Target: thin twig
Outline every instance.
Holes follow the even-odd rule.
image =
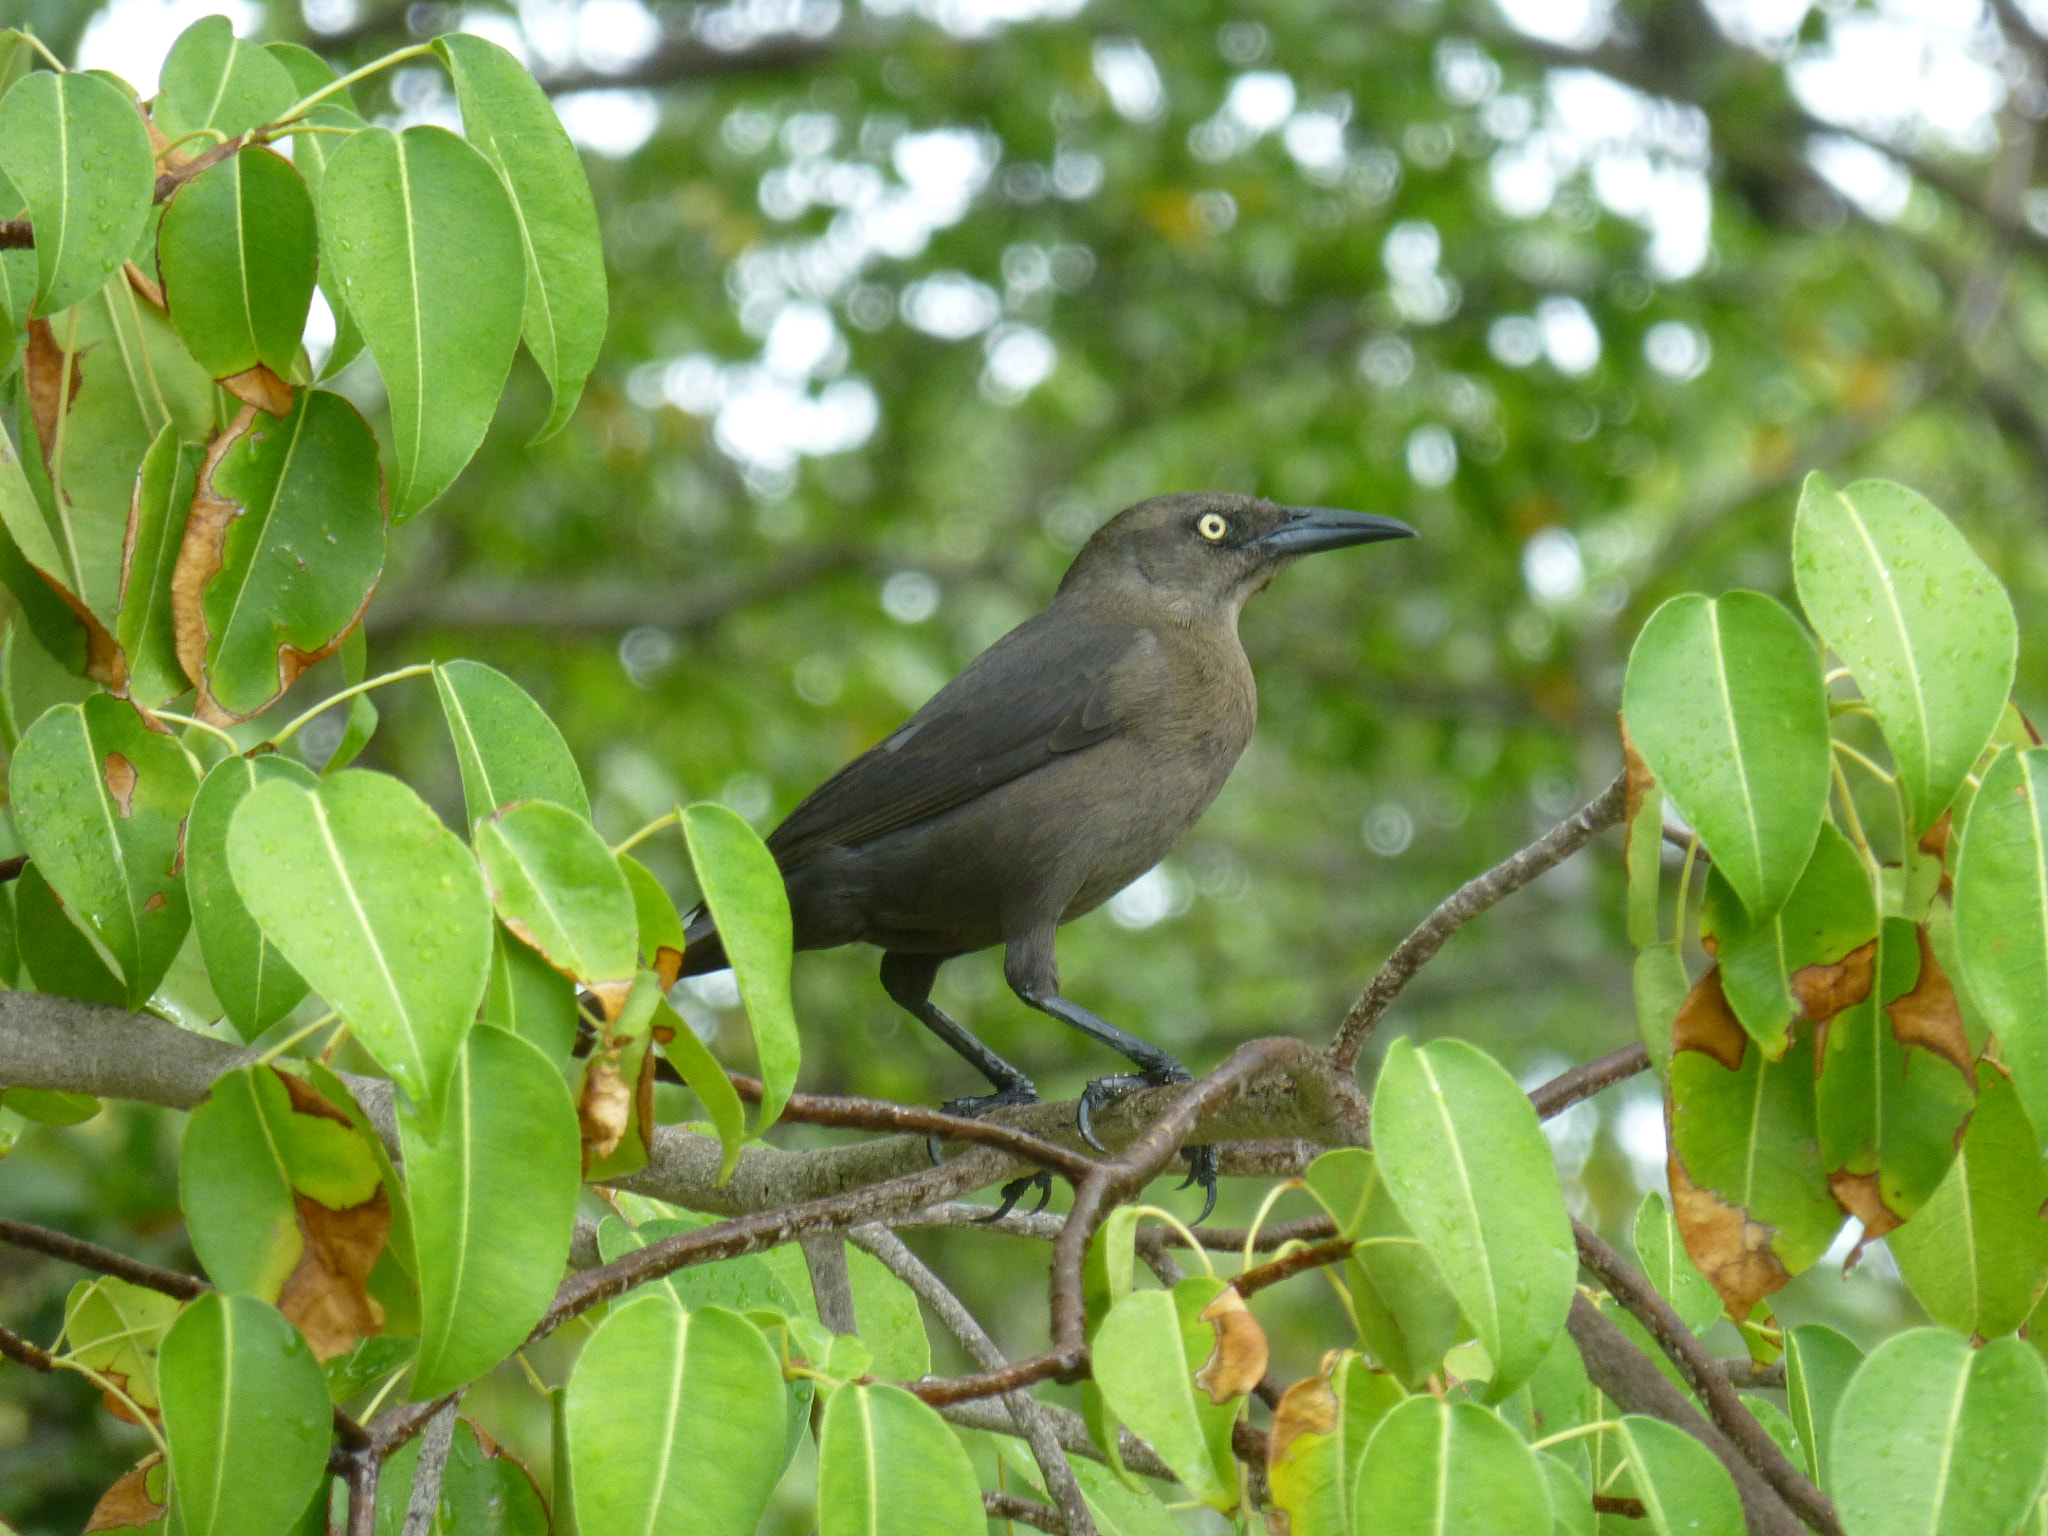
[[[1060,1512],[1034,1500],[1030,1500],[1014,1494],[983,1489],[982,1498],[986,1515],[991,1519],[1012,1520],[1058,1536],[1068,1536],[1073,1528]]]
[[[401,1536],[428,1536],[439,1509],[442,1482],[453,1441],[458,1401],[451,1397],[427,1423],[414,1471]]]
[[[859,1331],[846,1255],[845,1237],[835,1232],[812,1232],[798,1240],[810,1281],[819,1322],[834,1335],[853,1335]]]
[[[0,1218],[0,1242],[37,1252],[183,1300],[193,1299],[212,1288],[199,1277],[145,1263],[100,1245],[28,1223]]]
[[[1601,831],[1620,822],[1624,807],[1625,775],[1619,775],[1600,795],[1534,842],[1452,894],[1401,941],[1348,1012],[1331,1047],[1330,1058],[1340,1070],[1352,1070],[1372,1029],[1406,985],[1460,927],[1575,853]]]
[[[1268,1263],[1242,1272],[1231,1283],[1241,1296],[1250,1296],[1258,1291],[1315,1268],[1345,1261],[1356,1245],[1348,1240],[1334,1238],[1302,1248]]]
[[[1581,1261],[1599,1278],[1616,1300],[1642,1324],[1697,1394],[1714,1422],[1807,1525],[1826,1536],[1841,1536],[1841,1527],[1833,1503],[1799,1471],[1746,1407],[1714,1359],[1661,1296],[1616,1251],[1582,1223],[1572,1223]]]
[[[1636,1042],[1583,1065],[1570,1069],[1529,1093],[1541,1119],[1550,1119],[1610,1086],[1646,1071],[1651,1064],[1644,1043]]]
[[[942,1417],[961,1427],[1002,1435],[1015,1433],[1007,1407],[997,1399],[972,1399],[938,1408]],[[1070,1410],[1042,1402],[1038,1404],[1066,1453],[1107,1465],[1107,1457],[1094,1442],[1082,1416]],[[1118,1450],[1126,1468],[1140,1475],[1164,1482],[1176,1481],[1176,1475],[1159,1458],[1150,1445],[1125,1428],[1120,1428]]]
[[[376,1454],[364,1453],[352,1458],[345,1480],[348,1493],[348,1512],[346,1536],[375,1536],[377,1525],[377,1495],[381,1460]]]
[[[39,1346],[0,1324],[0,1355],[41,1372],[54,1372],[57,1368],[51,1355]]]

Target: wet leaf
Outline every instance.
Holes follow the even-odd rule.
[[[1646,623],[1631,655],[1624,691],[1624,712],[1630,739],[1756,921],[1767,918],[1785,902],[1805,866],[1823,817],[1830,780],[1829,718],[1816,650],[1791,614],[1767,595],[1737,591],[1713,600],[1694,593],[1669,600]]]
[[[1169,1291],[1134,1290],[1119,1301],[1097,1330],[1093,1343],[1095,1378],[1108,1405],[1122,1422],[1149,1443],[1195,1497],[1227,1513],[1242,1498],[1239,1474],[1231,1448],[1231,1429],[1243,1405],[1238,1398],[1217,1406],[1197,1386],[1194,1378],[1215,1349],[1216,1330],[1200,1316],[1226,1287],[1220,1280],[1192,1276]]]
[[[499,915],[509,930],[545,957],[552,966],[594,992],[608,1017],[616,1019],[633,984],[638,952],[638,916],[626,877],[606,844],[580,814],[555,803],[531,799],[496,812],[476,827],[476,848]]]
[[[1577,1279],[1576,1251],[1548,1148],[1533,1108],[1513,1079],[1485,1053],[1459,1040],[1439,1040],[1420,1048],[1399,1039],[1390,1047],[1374,1094],[1373,1119],[1378,1166],[1396,1202],[1475,1328],[1495,1369],[1488,1390],[1491,1400],[1502,1400],[1528,1379],[1561,1332]]]
[[[548,800],[589,818],[589,802],[569,747],[543,709],[509,677],[479,662],[460,660],[436,667],[436,685],[459,762],[469,819],[472,824],[519,800]]]
[[[322,364],[317,377],[332,378],[362,351],[363,339],[341,296],[338,282],[323,268],[317,280],[335,317],[336,335],[332,348]],[[301,99],[333,83],[339,78],[335,70],[310,49],[287,41],[265,44],[265,51],[283,65]],[[345,138],[334,134],[304,134],[293,138],[293,161],[317,203],[324,169]],[[367,126],[345,86],[312,109],[303,120],[314,126],[355,130]]]
[[[132,705],[105,695],[95,695],[80,705],[58,705],[43,715],[21,740],[10,767],[10,787],[17,828],[37,867],[69,910],[99,939],[122,972],[128,1007],[138,1008],[150,998],[176,955],[191,921],[182,875],[180,833],[198,783],[192,766],[172,736],[150,728]]]
[[[483,1019],[528,1039],[559,1065],[567,1061],[578,1031],[575,984],[547,963],[534,949],[507,934],[501,927],[495,932],[492,964],[483,1009]]]
[[[208,772],[193,802],[186,830],[186,886],[208,978],[228,1018],[244,1040],[252,1040],[291,1011],[307,993],[307,983],[264,936],[234,887],[228,865],[228,838],[232,818],[244,799],[260,784],[280,778],[310,790],[318,783],[314,774],[299,763],[274,753],[251,758],[229,756]]]
[[[1822,1324],[1805,1324],[1788,1330],[1785,1335],[1786,1392],[1790,1416],[1800,1443],[1807,1474],[1823,1491],[1834,1491],[1832,1472],[1833,1432],[1841,1395],[1864,1358],[1863,1351],[1849,1338]]]
[[[36,232],[36,314],[53,317],[90,296],[118,271],[143,230],[152,202],[155,175],[148,135],[134,100],[109,78],[96,73],[36,71],[19,80],[0,102],[0,168],[25,201]]]
[[[410,789],[387,776],[350,769],[312,788],[280,778],[258,785],[233,814],[228,841],[229,866],[236,889],[263,932],[300,974],[348,1019],[357,1038],[406,1090],[431,1131],[463,1041],[485,992],[493,924],[483,882],[470,853]]]
[[[324,1483],[332,1420],[325,1378],[300,1333],[274,1309],[253,1297],[215,1293],[194,1300],[164,1336],[158,1368],[164,1430],[178,1510],[190,1536],[269,1536],[294,1524]]]
[[[745,1138],[745,1114],[743,1105],[724,1068],[684,1020],[664,1000],[657,1003],[652,1020],[653,1039],[698,1097],[721,1140],[721,1163],[717,1181],[722,1186],[736,1168]]]
[[[1384,1418],[1370,1440],[1352,1491],[1353,1511],[1373,1511],[1373,1536],[1521,1536],[1549,1530],[1551,1520],[1549,1480],[1535,1456],[1515,1432],[1493,1412],[1469,1402],[1448,1403],[1424,1393],[1404,1400]]]
[[[323,260],[338,276],[347,307],[375,356],[388,391],[395,450],[391,500],[393,521],[404,522],[439,496],[467,463],[487,429],[517,345],[527,281],[517,216],[499,175],[477,150],[443,128],[419,125],[399,133],[371,127],[349,137],[325,167],[319,203]]]
[[[820,1440],[818,1482],[818,1536],[982,1536],[987,1528],[974,1469],[953,1431],[935,1411],[902,1389],[884,1384],[850,1384],[835,1390],[826,1406]]]
[[[158,1407],[157,1365],[160,1340],[180,1311],[180,1301],[112,1276],[75,1284],[65,1306],[64,1340],[80,1364],[120,1384],[130,1399],[147,1412]],[[109,1408],[133,1419],[110,1397]]]
[[[196,361],[218,380],[262,366],[281,379],[292,373],[314,289],[318,235],[312,198],[297,168],[273,150],[252,144],[181,186],[165,207],[158,236],[158,266],[171,320]]]
[[[2048,863],[2048,812],[2044,812],[2043,795],[2048,792],[2048,749],[2002,751],[1986,772],[1970,813],[1955,866],[1955,927],[1969,992],[1997,1037],[2001,1054],[2032,1124],[2048,1124],[2048,1017],[2040,1003],[2048,994],[2048,890],[2039,873]]]
[[[126,659],[128,697],[145,708],[161,707],[192,687],[178,659],[171,601],[171,582],[195,485],[201,449],[178,441],[175,425],[167,422],[140,467],[124,547],[115,636]]]
[[[1645,1277],[1674,1308],[1687,1329],[1701,1335],[1723,1314],[1720,1297],[1692,1261],[1661,1193],[1653,1191],[1645,1195],[1634,1217],[1631,1240]]]
[[[304,669],[334,653],[361,617],[383,567],[385,527],[375,436],[352,404],[332,391],[302,390],[287,420],[248,410],[207,451],[172,582],[179,657],[188,675],[199,681],[198,715],[220,725],[251,717],[269,707]]]
[[[756,1120],[757,1130],[775,1124],[794,1085],[800,1061],[800,1045],[790,993],[792,930],[787,893],[773,857],[746,822],[724,806],[708,803],[686,806],[681,812],[683,832],[706,904],[716,923],[742,997],[760,1063],[764,1090]]]
[[[526,345],[550,383],[555,398],[550,418],[537,437],[546,438],[569,420],[602,344],[607,316],[605,269],[597,215],[581,159],[550,100],[526,68],[499,46],[475,35],[450,31],[434,44],[452,75],[467,137],[503,175],[517,219],[527,268],[522,330]]]
[[[24,978],[37,991],[125,1007],[127,988],[53,892],[32,862],[14,883],[15,935]]]
[[[1644,1415],[1630,1414],[1622,1417],[1619,1434],[1650,1529],[1657,1536],[1743,1536],[1746,1529],[1741,1503],[1730,1475],[1711,1450],[1683,1430]]]
[[[1358,1244],[1345,1264],[1345,1280],[1361,1342],[1374,1358],[1412,1391],[1432,1374],[1453,1345],[1473,1332],[1436,1263],[1400,1211],[1370,1152],[1360,1149],[1336,1149],[1319,1157],[1308,1173],[1309,1186],[1344,1234]]]
[[[422,1401],[466,1384],[503,1360],[525,1337],[549,1304],[566,1261],[580,1182],[580,1151],[575,1113],[559,1072],[536,1047],[492,1025],[479,1025],[469,1032],[448,1091],[446,1111],[436,1136],[409,1111],[399,1114],[422,1304],[422,1341],[411,1394]]]
[[[1839,490],[1817,472],[1805,482],[1794,530],[1793,569],[1801,604],[1826,643],[1850,667],[1885,736],[1897,766],[1914,836],[1928,829],[1946,809],[1992,736],[2012,686],[2017,648],[2016,622],[2005,590],[1956,528],[1930,501],[1901,484],[1863,479]]]
[[[1355,1524],[1350,1500],[1353,1481],[1373,1430],[1404,1395],[1392,1376],[1370,1369],[1360,1357],[1350,1351],[1332,1351],[1324,1357],[1320,1374],[1293,1383],[1282,1396],[1270,1430],[1268,1472],[1274,1505],[1289,1518],[1288,1536],[1350,1536]]]
[[[290,76],[279,62],[259,46],[236,38],[228,17],[216,14],[197,21],[177,37],[162,65],[159,93],[151,110],[156,125],[168,139],[177,140],[202,129],[212,129],[228,138],[279,119],[297,98]],[[210,146],[210,141],[185,146],[194,156]]]

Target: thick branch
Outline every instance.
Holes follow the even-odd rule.
[[[1798,1520],[1751,1463],[1719,1429],[1702,1417],[1686,1397],[1582,1292],[1574,1296],[1567,1323],[1593,1384],[1624,1411],[1656,1417],[1685,1431],[1712,1451],[1731,1475],[1741,1499],[1749,1536],[1804,1536]]]
[[[1341,1070],[1351,1071],[1370,1032],[1406,985],[1460,927],[1564,860],[1604,829],[1618,823],[1624,810],[1625,778],[1619,776],[1597,797],[1545,835],[1483,875],[1468,882],[1444,901],[1398,945],[1345,1017],[1329,1054]]]
[[[1712,1356],[1678,1317],[1670,1305],[1605,1242],[1584,1225],[1574,1221],[1574,1233],[1582,1262],[1599,1278],[1618,1302],[1642,1323],[1703,1402],[1716,1426],[1730,1439],[1807,1525],[1826,1536],[1843,1536],[1833,1503],[1798,1470],[1745,1406]]]
[[[0,1242],[37,1252],[183,1300],[192,1299],[211,1288],[198,1277],[146,1263],[93,1243],[32,1224],[0,1218]]]

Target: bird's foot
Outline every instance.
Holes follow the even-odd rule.
[[[1008,1216],[1027,1192],[1036,1189],[1039,1197],[1031,1214],[1036,1215],[1044,1211],[1049,1203],[1053,1192],[1051,1175],[1047,1170],[1041,1169],[1034,1173],[1022,1176],[1001,1187],[1001,1203],[988,1215],[977,1219],[977,1224],[993,1224]]]
[[[1177,1065],[1157,1067],[1143,1073],[1121,1074],[1092,1081],[1084,1090],[1077,1107],[1077,1128],[1084,1141],[1095,1150],[1105,1153],[1109,1150],[1094,1133],[1092,1121],[1095,1112],[1123,1094],[1138,1088],[1189,1082],[1192,1076]],[[1181,1188],[1199,1185],[1205,1193],[1205,1208],[1192,1225],[1200,1225],[1213,1212],[1218,1192],[1218,1164],[1214,1149],[1206,1145],[1183,1148],[1181,1156],[1189,1168],[1188,1178]]]
[[[964,1097],[944,1102],[941,1107],[943,1113],[977,1120],[995,1109],[1036,1103],[1040,1101],[1034,1085],[1026,1081],[1007,1086],[985,1095]],[[943,1161],[942,1149],[944,1139],[936,1134],[926,1137],[929,1160],[935,1166]]]

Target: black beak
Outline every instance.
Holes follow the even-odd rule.
[[[1286,521],[1277,528],[1249,542],[1268,555],[1290,557],[1349,546],[1417,536],[1416,530],[1398,519],[1372,514],[1321,508],[1288,508]]]

